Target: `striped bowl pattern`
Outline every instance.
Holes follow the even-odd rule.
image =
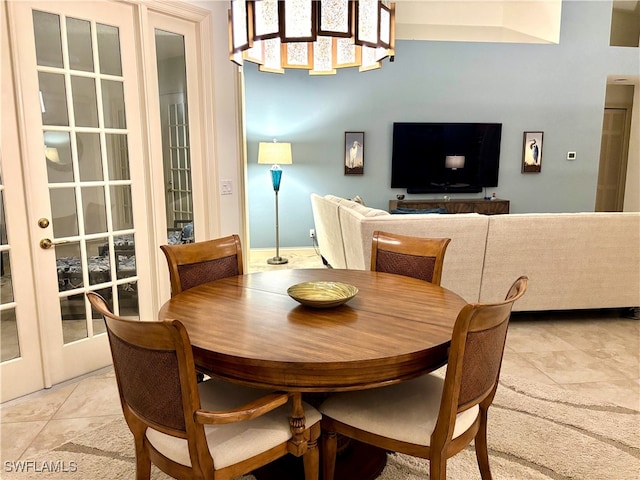
[[[311,282],[306,282],[294,285],[288,288],[287,293],[294,299],[303,305],[316,308],[327,308],[339,306],[345,303],[355,296],[358,292],[358,288],[352,285],[337,282],[323,281],[313,281]]]

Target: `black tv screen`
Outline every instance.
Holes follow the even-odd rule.
[[[485,187],[495,187],[498,183],[498,175],[502,124],[496,123],[405,123],[395,122],[393,128],[392,167],[391,188],[406,188],[408,193],[479,192]]]

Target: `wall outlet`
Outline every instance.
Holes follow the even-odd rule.
[[[309,237],[311,238],[315,238],[316,234],[315,233],[315,229],[311,228],[309,231]]]

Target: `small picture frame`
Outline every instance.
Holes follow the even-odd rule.
[[[362,175],[364,172],[364,132],[345,132],[344,166],[344,175]]]
[[[543,132],[539,131],[535,132],[531,131],[527,132],[525,131],[523,135],[523,146],[522,169],[522,173],[541,173],[543,138]]]

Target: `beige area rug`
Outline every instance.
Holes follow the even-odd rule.
[[[494,404],[489,412],[489,441],[492,470],[495,480],[567,480],[637,480],[640,476],[640,412],[608,404],[586,402],[578,395],[553,386],[522,383],[520,379],[503,377]],[[132,437],[123,420],[115,420],[107,425],[61,445],[40,458],[26,459],[39,470],[20,473],[3,471],[2,479],[69,479],[135,479],[135,471]],[[391,453],[380,480],[415,480],[428,478],[428,461]],[[473,480],[480,479],[472,446],[448,461],[448,478],[452,480]],[[169,478],[154,467],[152,478],[157,480]],[[249,474],[241,480],[254,480]]]

